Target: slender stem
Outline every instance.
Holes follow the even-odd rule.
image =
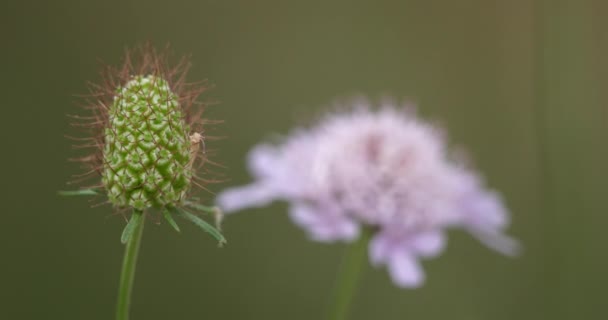
[[[330,320],[343,320],[347,319],[350,310],[350,306],[356,294],[358,282],[365,264],[368,244],[371,237],[371,230],[364,229],[358,240],[347,248],[347,251],[343,259],[337,278],[332,301],[334,303],[330,307],[328,318]]]
[[[137,258],[143,232],[144,222],[142,217],[138,217],[141,221],[136,225],[130,238],[126,245],[123,261],[119,286],[119,290],[116,314],[116,320],[129,320],[129,313],[132,287],[135,273]],[[143,212],[134,210],[133,215],[143,215]]]

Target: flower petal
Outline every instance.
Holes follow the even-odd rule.
[[[424,283],[425,277],[424,272],[417,260],[414,256],[407,252],[399,251],[401,252],[395,252],[391,255],[389,263],[389,270],[391,277],[395,283],[397,285],[401,287],[414,288],[420,287]]]
[[[498,195],[479,191],[475,197],[470,197],[466,206],[467,214],[463,222],[465,229],[481,242],[490,248],[508,256],[516,256],[521,250],[519,243],[515,240],[502,233],[502,229],[509,225],[509,218],[506,211]]]
[[[411,241],[410,245],[412,249],[418,255],[425,257],[432,257],[436,256],[442,252],[445,247],[446,243],[446,237],[441,231],[436,230],[434,231],[429,231],[421,233],[411,238],[409,241]]]
[[[469,227],[468,230],[472,235],[485,245],[490,248],[505,255],[510,256],[516,256],[520,254],[521,250],[521,246],[518,241],[496,230],[485,230],[477,228]]]
[[[497,194],[484,192],[479,191],[480,195],[476,196],[470,205],[469,209],[471,214],[471,219],[470,223],[478,224],[496,229],[506,227],[510,223],[506,210]]]
[[[392,247],[392,243],[390,238],[383,233],[379,232],[372,238],[369,244],[369,254],[371,263],[376,266],[386,263],[389,258],[391,251]]]
[[[268,144],[262,144],[257,146],[250,151],[248,155],[248,161],[247,161],[249,169],[252,174],[257,177],[267,177],[272,175],[280,164],[280,159],[278,159],[278,152],[277,148],[272,146]]]
[[[221,208],[224,213],[229,213],[243,209],[247,207],[260,207],[268,204],[277,198],[276,193],[273,189],[262,183],[256,183],[241,187],[228,189],[219,194],[216,200],[217,205]]]
[[[303,204],[296,204],[291,206],[289,212],[290,216],[294,223],[298,225],[307,227],[319,223],[320,219],[320,215],[308,206]]]
[[[351,241],[358,237],[359,233],[359,227],[354,221],[349,218],[327,212],[328,208],[316,208],[310,205],[302,204],[295,204],[290,207],[290,216],[294,222],[305,229],[313,240],[324,242],[330,242],[342,240],[345,241]]]

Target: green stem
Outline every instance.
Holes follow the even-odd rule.
[[[135,210],[132,215],[140,215],[137,217],[133,217],[130,219],[139,219],[140,221],[136,225],[126,245],[123,261],[119,286],[119,290],[116,314],[116,320],[129,320],[129,310],[131,298],[131,294],[139,249],[143,232],[144,222],[142,218],[143,212]]]
[[[360,278],[366,259],[365,259],[369,241],[371,237],[371,230],[364,229],[358,240],[347,248],[347,251],[343,259],[335,286],[333,297],[333,305],[330,306],[330,311],[328,317],[329,320],[343,320],[347,319],[351,304],[355,296],[358,282]]]

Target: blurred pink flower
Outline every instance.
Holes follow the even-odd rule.
[[[463,228],[493,249],[509,255],[517,253],[517,243],[502,233],[509,221],[505,208],[496,194],[485,189],[475,173],[448,159],[447,147],[440,131],[420,120],[409,110],[385,106],[375,113],[364,103],[359,103],[359,107],[350,112],[330,115],[312,128],[296,130],[279,145],[263,144],[257,146],[249,153],[249,169],[256,179],[251,185],[226,190],[218,196],[218,205],[227,213],[250,207],[263,206],[275,200],[283,200],[290,203],[290,215],[295,223],[305,229],[312,239],[319,241],[351,241],[357,238],[362,227],[374,229],[374,234],[369,246],[370,260],[376,265],[386,265],[394,282],[401,287],[418,287],[424,282],[424,274],[418,260],[438,255],[445,246],[445,229],[452,227]]]

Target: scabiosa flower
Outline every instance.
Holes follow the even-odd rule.
[[[370,261],[377,265],[387,265],[394,282],[401,287],[417,287],[424,282],[424,274],[417,260],[438,255],[446,245],[445,233],[447,228],[458,227],[468,231],[488,246],[505,254],[515,254],[517,243],[502,233],[509,223],[507,213],[498,195],[485,189],[477,175],[460,163],[450,159],[446,143],[440,131],[419,119],[411,110],[385,105],[378,111],[372,111],[366,103],[360,103],[353,111],[329,115],[313,127],[296,129],[278,145],[266,143],[257,146],[249,153],[248,166],[256,181],[249,185],[226,190],[217,199],[219,206],[226,212],[234,212],[245,208],[262,206],[276,200],[289,201],[291,218],[315,240],[324,242],[351,241],[358,238],[363,228],[370,229],[373,233],[369,248]]]

